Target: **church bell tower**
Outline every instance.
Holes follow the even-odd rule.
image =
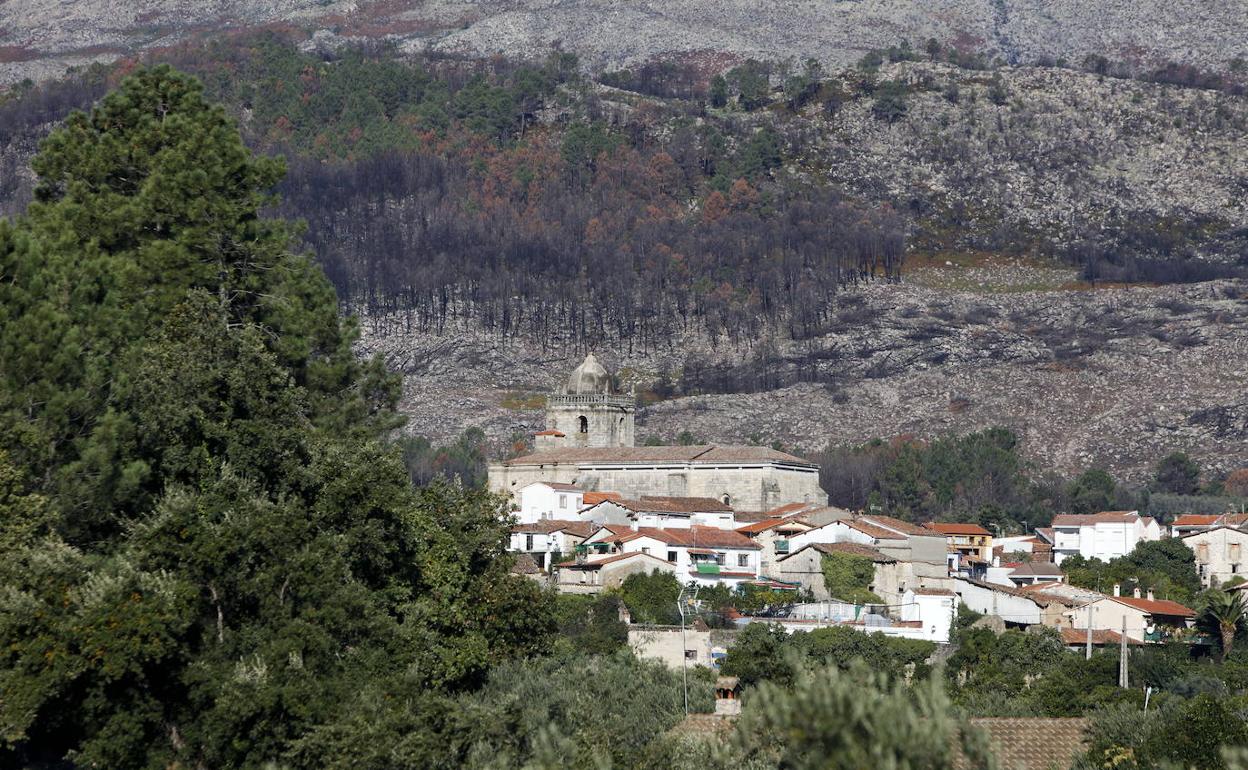
[[[536,449],[586,447],[634,447],[635,397],[612,393],[610,376],[593,354],[589,353],[581,364],[572,371],[562,392],[548,396],[546,414],[546,430],[536,434]]]

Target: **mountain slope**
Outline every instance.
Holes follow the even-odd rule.
[[[1248,1],[1172,3],[1155,0],[1105,0],[1101,2],[982,0],[815,0],[797,4],[759,3],[749,0],[662,0],[623,3],[606,0],[498,0],[494,2],[363,0],[356,2],[288,0],[138,3],[134,0],[11,0],[0,7],[0,81],[56,75],[67,65],[114,58],[193,37],[212,37],[226,30],[261,25],[291,25],[332,38],[386,38],[403,42],[408,49],[520,57],[542,54],[556,46],[578,54],[593,67],[616,68],[663,57],[815,58],[829,65],[854,61],[870,48],[884,48],[906,38],[917,44],[930,38],[1017,64],[1047,58],[1077,61],[1090,53],[1144,65],[1172,61],[1220,70],[1234,58],[1247,56]]]

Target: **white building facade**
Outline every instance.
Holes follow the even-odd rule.
[[[516,496],[517,507],[514,513],[517,523],[529,524],[545,520],[571,520],[577,518],[583,506],[584,492],[574,485],[555,482],[537,482],[520,489]]]
[[[1161,536],[1161,529],[1156,520],[1146,516],[1140,516],[1137,511],[1120,511],[1084,515],[1062,514],[1055,516],[1052,525],[1054,562],[1060,564],[1064,559],[1077,554],[1085,558],[1105,561],[1127,555],[1141,542],[1159,540]]]

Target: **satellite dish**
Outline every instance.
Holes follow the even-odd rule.
[[[1145,628],[1145,632],[1148,634],[1155,634],[1157,629],[1155,625],[1150,625]]]

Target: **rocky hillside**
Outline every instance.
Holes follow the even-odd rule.
[[[1175,61],[1215,69],[1248,52],[1242,30],[1248,27],[1248,3],[1241,0],[1217,3],[1175,3],[1158,0],[1104,0],[1094,3],[1063,0],[815,0],[799,3],[760,3],[749,0],[659,0],[623,3],[615,0],[496,0],[492,2],[372,0],[264,0],[260,2],[167,0],[154,4],[133,0],[10,0],[0,5],[0,76],[6,82],[57,75],[67,66],[112,58],[197,37],[212,37],[226,30],[265,25],[293,26],[317,33],[320,40],[386,38],[414,50],[525,57],[558,47],[576,52],[593,67],[616,68],[659,58],[743,59],[815,58],[832,65],[856,60],[867,49],[932,38],[1017,64],[1047,57],[1077,60],[1090,53],[1140,63]]]
[[[646,405],[639,414],[638,435],[672,440],[684,430],[703,440],[780,443],[790,447],[813,448],[905,434],[932,436],[1005,424],[1023,436],[1025,453],[1042,467],[1075,473],[1096,464],[1139,480],[1158,459],[1173,451],[1188,451],[1213,471],[1248,466],[1248,377],[1242,364],[1248,355],[1248,283],[1215,282],[1183,287],[1036,291],[1033,286],[1062,279],[1061,271],[1015,263],[935,266],[914,272],[906,285],[876,285],[844,298],[840,329],[801,344],[774,337],[757,343],[774,348],[776,368],[814,365],[835,379],[830,385],[800,384],[768,392],[680,397]],[[404,405],[413,432],[448,440],[467,426],[481,427],[499,444],[541,427],[541,394],[557,388],[583,352],[536,350],[521,343],[458,330],[439,337],[365,336],[363,350],[382,353],[393,367],[407,373]],[[737,359],[754,351],[717,350],[705,339],[688,339],[666,351],[596,350],[622,376],[623,385],[644,391],[665,371],[677,371],[691,351],[708,361]]]

